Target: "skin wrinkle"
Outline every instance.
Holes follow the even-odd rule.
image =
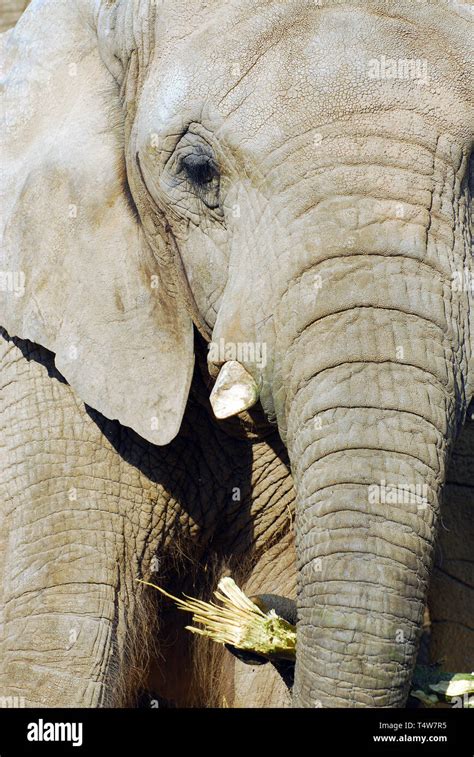
[[[411,421],[410,416],[420,417],[427,420],[417,413],[407,411],[402,408],[393,408],[378,406],[363,405],[347,406],[342,404],[331,408],[318,408],[318,417],[322,418],[323,414],[327,414],[329,419],[336,416],[336,411],[341,410],[351,411],[353,410],[370,411],[374,410],[374,413],[370,412],[366,413],[370,418],[380,418],[380,413],[386,411],[388,415],[385,417],[393,422],[394,418],[399,418],[403,421]],[[443,438],[446,434],[448,430],[446,426],[441,429],[436,424],[428,420],[426,422],[434,431],[438,438]],[[302,419],[301,433],[308,432],[311,430],[309,426],[310,417],[306,420]],[[356,416],[359,422],[361,417],[365,413],[360,413]],[[350,416],[350,412],[346,412],[345,417]],[[407,420],[404,416],[408,416]]]
[[[356,162],[348,163],[346,158],[343,163],[330,167],[323,164],[315,168],[313,172],[307,172],[300,180],[301,183],[311,180],[322,178],[326,181],[330,179],[331,173],[334,173],[336,176],[342,172],[345,178],[350,177],[351,169],[356,169],[363,168],[364,172],[376,168],[382,168],[388,175],[392,170],[394,177],[402,175],[408,174],[408,178],[419,178],[419,170],[415,170],[411,168],[398,165],[392,163],[388,164],[372,164],[365,159]],[[338,196],[350,198],[353,197],[363,197],[373,199],[392,199],[392,196],[387,194],[383,197],[377,197],[374,192],[367,193],[355,192],[345,192],[339,191]],[[402,201],[402,196],[396,195],[393,201]],[[412,191],[415,189],[413,182],[411,187]],[[357,171],[353,170],[356,177]],[[427,172],[426,177],[430,176]],[[425,206],[419,205],[424,209]]]
[[[339,681],[345,681],[357,689],[360,681],[360,690],[363,691],[363,681],[369,679],[375,680],[380,684],[380,688],[384,688],[383,681],[383,676],[377,676],[370,663],[373,663],[372,657],[377,658],[378,653],[372,654],[369,650],[367,653],[367,659],[370,672],[362,671],[356,663],[357,658],[361,655],[355,655],[347,652],[345,642],[340,642],[335,645],[335,649],[323,645],[320,641],[316,641],[315,646],[317,653],[323,659],[327,658],[329,662],[336,663],[338,656],[341,655],[341,664],[338,669],[333,678],[335,685]],[[396,695],[397,688],[396,675],[403,672],[403,661],[395,660],[391,660],[391,679],[396,681],[392,684],[386,684],[385,688],[388,692],[393,691]],[[377,648],[383,649],[384,645],[383,640],[376,639]],[[411,647],[410,652],[417,642],[408,639],[407,644]],[[330,681],[331,677],[322,675],[322,680],[326,679]],[[415,631],[415,623],[408,629]],[[347,663],[347,670],[344,670],[344,663]],[[357,676],[353,675],[357,669]],[[364,645],[369,647],[369,643]],[[365,693],[370,695],[370,691]]]
[[[446,330],[443,330],[440,325],[439,325],[428,318],[417,313],[391,307],[386,307],[379,305],[357,305],[342,309],[334,310],[326,315],[321,316],[320,318],[314,319],[301,329],[294,339],[294,346],[297,350],[299,338],[305,333],[306,329],[330,317],[357,310],[382,310],[400,313],[400,314],[413,317],[427,322],[430,326],[434,326],[443,332],[443,338],[447,337]]]
[[[397,506],[392,506],[390,517],[384,518],[383,522],[386,523],[386,527],[392,541],[383,537],[378,530],[371,534],[372,530],[381,524],[382,515],[371,512],[369,516],[367,525],[356,524],[364,512],[356,507],[352,508],[342,505],[337,512],[350,517],[352,527],[366,532],[371,539],[376,539],[382,544],[385,540],[388,545],[396,546],[402,550],[406,549],[408,554],[412,551],[406,544],[406,538],[413,534],[417,535],[420,541],[426,543],[427,549],[429,545],[429,531],[432,527],[432,522],[426,523],[423,519],[413,522],[414,518],[407,521],[402,517],[406,514],[402,511],[400,520],[395,522],[395,517],[399,514]],[[321,534],[325,529],[324,518],[330,519],[333,514],[331,510],[321,514],[321,508],[313,505],[308,509],[316,509],[316,520],[321,522],[320,530]],[[336,534],[338,530],[346,531],[346,525],[331,528],[330,532]],[[395,525],[398,525],[400,533],[398,540]],[[417,534],[416,528],[420,529],[421,533]],[[342,534],[343,538],[347,534]]]
[[[332,138],[330,137],[325,137],[325,140],[326,142]],[[428,148],[427,152],[433,154],[433,150],[429,150]],[[341,137],[337,137],[337,139],[342,139]],[[437,149],[437,145],[436,144],[435,149]],[[367,138],[367,135],[364,137]],[[431,173],[433,173],[433,168],[432,171]],[[438,135],[438,139],[439,141],[439,137]],[[386,199],[385,197],[382,199]],[[402,198],[398,198],[396,199],[400,199]],[[433,165],[434,167],[434,162]],[[320,170],[319,168],[318,170]]]
[[[332,256],[328,259],[321,260],[310,264],[301,271],[297,277],[289,283],[287,288],[283,293],[282,298],[287,296],[293,286],[294,287],[299,286],[303,277],[310,271],[315,269],[329,262],[331,263],[338,260],[344,260],[348,257],[358,257],[367,258],[367,253],[358,253],[348,252],[345,254]],[[431,263],[414,258],[401,254],[393,256],[399,258],[405,258],[408,260],[416,262],[420,268],[426,268],[432,277],[433,272],[438,276],[440,281],[443,281],[446,272],[433,267]],[[379,253],[374,253],[369,256],[372,257],[379,257],[382,259],[389,256],[384,256]]]
[[[358,582],[362,588],[376,586],[385,591],[395,599],[398,595],[401,587],[403,586],[402,579],[398,582],[394,581],[391,585],[387,583],[386,584],[375,581],[369,581],[367,580]],[[340,584],[345,585],[343,581],[339,579],[326,579],[324,583],[328,585],[328,591],[318,591],[313,598],[317,598],[319,602],[324,598],[329,598],[334,597],[335,592],[340,593]],[[398,620],[403,620],[405,617],[404,613],[399,615],[395,614],[386,613],[387,617],[392,617]],[[423,596],[421,589],[417,597],[406,599],[406,602],[411,603],[417,602],[418,599]],[[324,607],[338,607],[343,608],[343,606],[329,602]],[[359,608],[355,607],[350,609],[356,613],[358,609],[367,611],[367,607],[362,606]],[[413,573],[416,579],[416,571],[412,569]],[[414,582],[411,587],[418,588]],[[391,640],[383,639],[389,644]],[[379,554],[373,556],[379,559]],[[338,584],[338,586],[331,586],[331,584]],[[310,609],[311,605],[306,606]],[[341,553],[335,553],[336,555]]]
[[[372,678],[382,683],[382,676],[378,676],[371,670],[376,664],[378,653],[367,652],[367,667],[371,672],[361,671],[356,659],[360,656],[360,652],[355,654],[347,649],[348,645],[345,640],[339,640],[332,646],[325,646],[321,641],[316,642],[316,648],[322,659],[327,658],[331,662],[335,663],[338,655],[341,655],[343,673],[339,668],[334,680],[344,680],[346,676],[354,677],[354,669],[358,670],[359,675],[355,677],[357,682],[353,681],[356,686],[359,680],[362,684],[364,678]],[[386,639],[370,633],[364,629],[360,634],[363,640],[361,644],[370,648],[371,641],[375,643],[377,649],[389,654],[390,650],[386,648]],[[404,625],[403,629],[413,633],[413,638],[407,639],[407,645],[411,653],[416,646],[416,623]],[[404,660],[391,660],[392,676],[403,671]],[[360,613],[361,619],[366,619],[367,613]],[[346,633],[353,630],[352,628],[342,629]],[[400,618],[394,617],[394,622],[399,622]],[[343,670],[345,661],[347,665],[347,671]],[[386,688],[390,689],[390,684]],[[396,692],[396,683],[394,688]]]
[[[330,489],[343,486],[350,486],[356,489],[358,486],[363,487],[365,491],[367,488],[367,484],[361,482],[359,483],[351,481],[338,481],[327,485],[319,487],[313,491],[308,491],[308,499],[314,494],[320,494],[326,490],[326,489]],[[311,507],[319,506],[323,503],[317,502],[312,505],[310,504],[307,505],[307,512],[311,511]],[[390,518],[384,515],[384,522],[390,523],[391,522]],[[390,503],[395,509],[396,509],[396,503]],[[323,517],[319,511],[318,513],[318,518]],[[400,512],[406,512],[403,508]]]
[[[400,538],[399,543],[406,543],[406,537],[413,534],[423,541],[427,541],[429,537],[429,532],[433,525],[434,519],[431,512],[427,507],[428,518],[424,518],[411,512],[409,519],[406,521],[406,511],[394,504],[390,503],[390,512],[387,518],[387,532],[394,541],[396,541],[394,534],[396,530],[395,526],[398,524]],[[361,517],[363,513],[359,506],[351,507],[345,504],[341,504],[341,512],[346,514],[349,518],[352,525],[358,522],[358,528],[365,528],[360,523]],[[323,519],[327,517],[329,521],[333,511],[329,509],[325,512],[321,512],[323,504],[315,503],[308,506],[309,510],[313,509],[317,510],[317,521],[321,520],[321,533],[325,530],[329,533],[333,532],[324,528]],[[375,538],[383,539],[377,528],[382,513],[376,513],[371,511],[368,516],[368,523],[365,530],[369,531],[372,527],[376,529],[372,535]],[[380,512],[384,505],[380,505]],[[335,533],[339,526],[334,528]],[[345,525],[340,526],[343,530]],[[416,532],[418,528],[420,533]],[[394,520],[398,517],[398,521]]]
[[[406,410],[399,410],[401,408],[385,406],[384,407],[373,405],[346,405],[340,404],[327,407],[322,407],[319,411],[319,416],[326,412],[334,411],[338,409],[355,410],[381,410],[397,412],[401,413],[401,414],[414,416],[424,421],[437,432],[440,433],[440,429],[434,424],[434,422],[417,412]],[[303,431],[306,425],[315,419],[308,418],[310,419],[303,421],[302,430]]]
[[[403,365],[412,369],[422,371],[427,374],[432,378],[435,379],[435,385],[441,386],[443,391],[445,390],[444,385],[440,382],[438,377],[433,373],[419,366],[404,362]],[[356,364],[362,361],[346,361],[328,366],[323,370],[318,372],[318,377],[325,371],[331,371],[346,365]],[[371,363],[380,365],[387,364],[400,365],[396,361],[384,360],[379,361],[373,360],[365,360],[364,365]],[[311,378],[305,379],[303,383],[298,386],[298,391],[301,391],[305,385],[310,383],[312,376]]]
[[[346,548],[345,552],[336,550],[324,554],[325,557],[334,557],[338,555],[346,555],[349,553],[355,555],[360,554],[370,559],[370,557],[377,558],[383,565],[383,560],[384,556],[376,553],[367,557],[367,553],[363,553],[356,549],[352,550]],[[400,569],[407,570],[407,565],[401,560],[394,560],[391,558],[386,558],[388,565],[393,565],[400,566]],[[384,540],[380,535],[377,535],[376,539],[380,542],[386,542],[388,546],[394,547],[395,546],[402,552],[404,548],[404,545],[396,544],[388,540]],[[366,579],[357,579],[358,586],[369,585],[380,585],[380,581],[375,581],[371,582]],[[334,582],[344,584],[345,581],[351,579],[340,579],[342,578],[331,579],[326,577],[324,580],[324,585]],[[420,537],[420,542],[425,542],[426,548],[429,548],[430,544],[429,539]],[[409,555],[417,556],[415,550],[410,550],[407,546],[406,550]],[[334,529],[334,533],[336,534],[338,530],[346,530],[348,529],[342,526]],[[325,593],[318,589],[317,596],[321,597],[325,595]],[[357,529],[352,526],[350,527],[351,532],[357,530]],[[359,527],[359,530],[367,531],[367,528]],[[347,512],[354,512],[342,510],[341,514],[343,515]],[[332,596],[334,595],[328,591],[328,596]],[[415,572],[413,568],[410,569]],[[343,535],[345,538],[346,534]]]
[[[397,681],[397,674],[403,675],[403,664],[397,661],[393,662],[391,672],[394,682],[384,686],[383,677],[379,677],[374,673],[367,673],[363,671],[349,667],[347,671],[344,671],[344,662],[354,660],[358,656],[348,654],[345,649],[345,644],[341,644],[334,655],[328,654],[333,650],[329,650],[318,642],[315,642],[315,647],[317,654],[320,654],[322,658],[328,657],[328,662],[334,664],[340,654],[342,663],[338,668],[337,672],[333,677],[325,676],[321,676],[321,681],[318,685],[318,690],[321,685],[321,694],[331,695],[331,689],[335,687],[339,684],[345,684],[355,691],[359,690],[363,694],[367,696],[371,695],[374,683],[376,683],[375,689],[385,690],[388,694],[392,693],[396,695],[398,686]],[[332,680],[332,687],[325,691],[323,684],[326,679],[329,685]],[[387,693],[385,696],[381,696],[379,707],[384,706],[383,703],[386,699]],[[372,656],[368,656],[369,661]],[[372,682],[367,685],[367,681]]]
[[[391,507],[390,515],[380,513],[370,512],[370,523],[365,527],[368,532],[382,517],[389,530],[391,526],[397,525],[405,529],[404,533],[408,533],[407,528],[411,532],[416,533],[415,526],[419,527],[419,522],[413,523],[414,514],[410,513],[410,521],[403,520],[403,516],[406,516],[406,508],[398,507],[396,503],[390,503]],[[308,516],[313,508],[317,510],[317,522],[321,524],[322,531],[324,529],[324,517],[330,517],[333,513],[332,508],[323,513],[323,503],[317,502],[312,504],[308,504],[306,513]],[[362,515],[362,511],[358,505],[350,508],[342,506],[336,511],[341,513]],[[355,488],[359,485],[366,487],[366,485],[351,482],[351,486]],[[422,534],[417,534],[420,539],[427,541],[427,537]],[[336,532],[340,526],[336,526],[330,530]],[[397,522],[395,519],[395,514],[400,518]],[[377,533],[377,538],[383,539],[383,537]],[[341,484],[333,484],[334,488]],[[344,525],[339,528],[345,529]],[[364,526],[359,526],[359,528],[364,528]],[[308,497],[311,498],[311,493]],[[426,527],[429,528],[429,523]],[[422,518],[421,522],[424,522]]]
[[[388,453],[390,455],[401,455],[412,458],[423,464],[435,474],[436,469],[431,466],[422,459],[422,458],[404,450],[390,449],[384,448],[379,446],[375,447],[359,446],[361,447],[345,447],[344,452],[349,452],[359,450],[365,450],[380,451],[384,453]],[[329,457],[335,454],[338,454],[340,450],[333,450],[333,451],[326,453],[315,459],[313,461],[312,465],[317,464]]]
[[[387,545],[397,546],[406,545],[407,537],[418,539],[416,546],[420,546],[419,542],[426,542],[428,547],[429,532],[433,524],[433,517],[427,523],[420,515],[417,521],[415,517],[408,523],[403,520],[398,522],[400,537],[399,542],[394,535],[395,518],[397,514],[397,509],[393,508],[387,526],[392,542],[386,539]],[[368,522],[365,526],[359,523],[364,512],[360,509],[341,506],[341,516],[348,517],[350,524],[350,529],[357,529],[364,532],[367,537],[382,543],[386,540],[378,532],[370,533],[371,529],[379,525],[373,512],[369,513],[367,517]],[[345,538],[348,526],[343,524],[329,529],[323,521],[326,517],[330,522],[332,511],[320,514],[319,509],[316,514],[316,522],[321,521],[321,525],[315,526],[322,540],[324,532],[337,534],[337,530],[344,531],[340,538]],[[422,533],[416,532],[417,527]],[[410,552],[409,546],[405,548]],[[360,551],[357,547],[354,551]]]
[[[436,137],[432,145],[426,142],[420,142],[412,138],[398,134],[385,133],[383,137],[380,136],[380,128],[372,124],[364,124],[364,128],[363,133],[358,133],[359,125],[356,121],[355,125],[351,123],[349,129],[347,124],[340,124],[344,127],[346,134],[350,130],[350,139],[357,143],[357,139],[365,139],[370,138],[383,139],[390,143],[405,145],[409,145],[420,149],[431,155],[436,143]],[[284,147],[288,149],[294,139],[300,139],[307,136],[309,132],[314,134],[314,127],[294,136],[287,136],[281,146],[275,146],[264,159],[268,161],[272,159],[277,166],[284,165],[285,160],[289,159],[292,155],[284,156],[283,158],[279,155],[275,156],[274,153]],[[339,124],[342,119],[337,118],[336,120],[317,123],[320,130],[321,129]],[[327,142],[332,140],[338,141],[344,138],[337,134],[329,134],[324,136],[324,141]],[[262,174],[271,174],[271,169],[267,169],[263,172],[262,167],[257,164],[257,167]],[[385,109],[382,108],[379,113],[383,113],[392,112],[393,108]],[[377,114],[371,113],[372,118]],[[349,120],[350,116],[346,116],[346,120]],[[399,114],[403,117],[403,111]],[[303,149],[304,144],[300,145]],[[448,161],[445,162],[449,165]]]
[[[369,639],[373,639],[377,642],[389,646],[389,640],[383,635],[379,635],[366,629],[360,633],[361,635]],[[354,606],[355,607],[351,607],[351,615],[355,616],[360,615],[361,621],[366,621],[368,608],[363,606],[359,608]],[[398,623],[401,621],[406,621],[406,618],[404,614],[398,615],[381,611],[379,615],[383,618],[389,618]],[[324,609],[331,608],[331,610],[340,609],[342,616],[347,609],[344,604],[331,604],[329,605],[325,605]],[[353,631],[354,629],[350,626],[338,625],[333,627],[339,631]],[[417,623],[413,621],[414,622],[408,624],[415,631]],[[348,643],[343,641],[345,649]]]

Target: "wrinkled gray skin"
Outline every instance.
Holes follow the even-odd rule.
[[[460,437],[473,389],[470,285],[452,286],[471,275],[469,166],[473,134],[470,12],[442,2],[255,2],[36,0],[1,43],[6,72],[6,145],[2,189],[4,232],[1,270],[26,274],[0,294],[1,355],[0,402],[2,616],[0,693],[25,697],[27,705],[100,706],[128,703],[143,685],[177,704],[289,705],[290,695],[272,666],[250,668],[215,650],[215,668],[204,650],[192,653],[168,604],[160,605],[157,632],[139,576],[175,590],[206,594],[224,571],[238,578],[246,591],[298,596],[298,651],[292,702],[297,706],[398,707],[405,703],[416,655],[431,575],[432,657],[459,671],[474,668],[473,431],[469,418]],[[222,361],[206,366],[206,340],[266,345],[267,364],[241,358],[261,389],[261,406],[226,422],[213,419],[207,398]],[[428,80],[369,77],[370,61],[382,57],[426,61]],[[424,485],[427,502],[373,502],[368,487],[382,483]],[[143,655],[155,634],[161,644],[154,664]],[[210,171],[205,184],[188,167],[196,159]]]

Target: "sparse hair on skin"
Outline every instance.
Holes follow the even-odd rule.
[[[233,697],[233,679],[234,659],[224,647],[205,637],[192,634],[185,630],[186,615],[155,590],[141,585],[137,593],[134,615],[131,619],[122,657],[114,649],[113,664],[107,676],[109,683],[105,706],[130,708],[155,706],[197,708],[220,708],[229,706]],[[215,554],[205,555],[199,563],[190,556],[185,544],[177,539],[158,580],[155,575],[151,580],[160,582],[180,596],[185,593],[209,602],[221,577],[231,575],[243,585],[251,572],[254,562],[251,556],[239,562],[234,556],[229,558]]]
[[[156,603],[148,592],[137,592],[136,603],[133,616],[129,622],[122,654],[120,656],[116,636],[116,623],[113,630],[113,642],[112,661],[106,676],[107,684],[103,705],[107,707],[128,708],[135,708],[138,702],[139,692],[143,690],[146,684],[150,662],[158,653],[156,640],[158,636],[158,616],[156,612]]]

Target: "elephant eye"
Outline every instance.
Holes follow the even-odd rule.
[[[188,130],[179,140],[168,160],[160,177],[160,186],[169,205],[176,214],[189,218],[198,223],[204,220],[209,210],[212,218],[219,221],[223,219],[223,211],[221,207],[221,176],[214,150],[209,141],[193,131]]]
[[[205,188],[209,184],[218,177],[218,172],[214,161],[209,156],[203,155],[193,155],[191,154],[182,159],[182,169],[186,174],[189,180],[197,187]]]
[[[219,174],[216,162],[212,155],[211,155],[200,146],[189,152],[186,149],[179,162],[180,175],[187,181],[194,193],[202,203],[210,209],[214,210],[219,207]]]

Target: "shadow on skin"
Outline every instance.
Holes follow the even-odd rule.
[[[160,560],[159,584],[173,593],[183,592],[206,599],[210,598],[223,571],[244,585],[262,552],[271,545],[265,544],[256,547],[252,511],[252,473],[254,462],[252,440],[259,441],[263,438],[290,473],[286,452],[275,428],[266,423],[257,409],[253,411],[251,421],[245,424],[238,418],[224,423],[214,421],[209,404],[209,389],[203,369],[206,365],[204,344],[199,339],[196,348],[199,353],[190,397],[179,436],[165,447],[156,447],[117,421],[112,421],[85,404],[85,412],[124,462],[138,470],[157,487],[155,506],[162,508],[163,528],[156,531],[153,547]],[[204,648],[184,630],[183,616],[155,593],[150,591],[152,613],[160,619],[160,647],[150,664],[161,674],[166,667],[166,675],[183,678],[183,668],[193,675],[193,650]],[[17,347],[28,362],[33,361],[43,366],[52,380],[67,385],[66,381],[56,368],[53,353],[29,341],[11,337],[2,329],[2,336]],[[285,662],[274,666],[289,687],[292,683],[292,667]],[[173,707],[174,702],[165,683],[159,700]],[[219,658],[227,654],[222,648],[214,650],[209,644],[210,655]],[[187,515],[195,530],[192,535],[186,522],[183,528],[183,513]],[[232,489],[240,487],[240,501],[232,501]],[[146,566],[142,565],[138,578],[149,577]],[[164,506],[159,501],[162,489],[165,493]],[[135,519],[140,514],[131,512],[126,516]],[[209,691],[202,694],[207,700]]]

